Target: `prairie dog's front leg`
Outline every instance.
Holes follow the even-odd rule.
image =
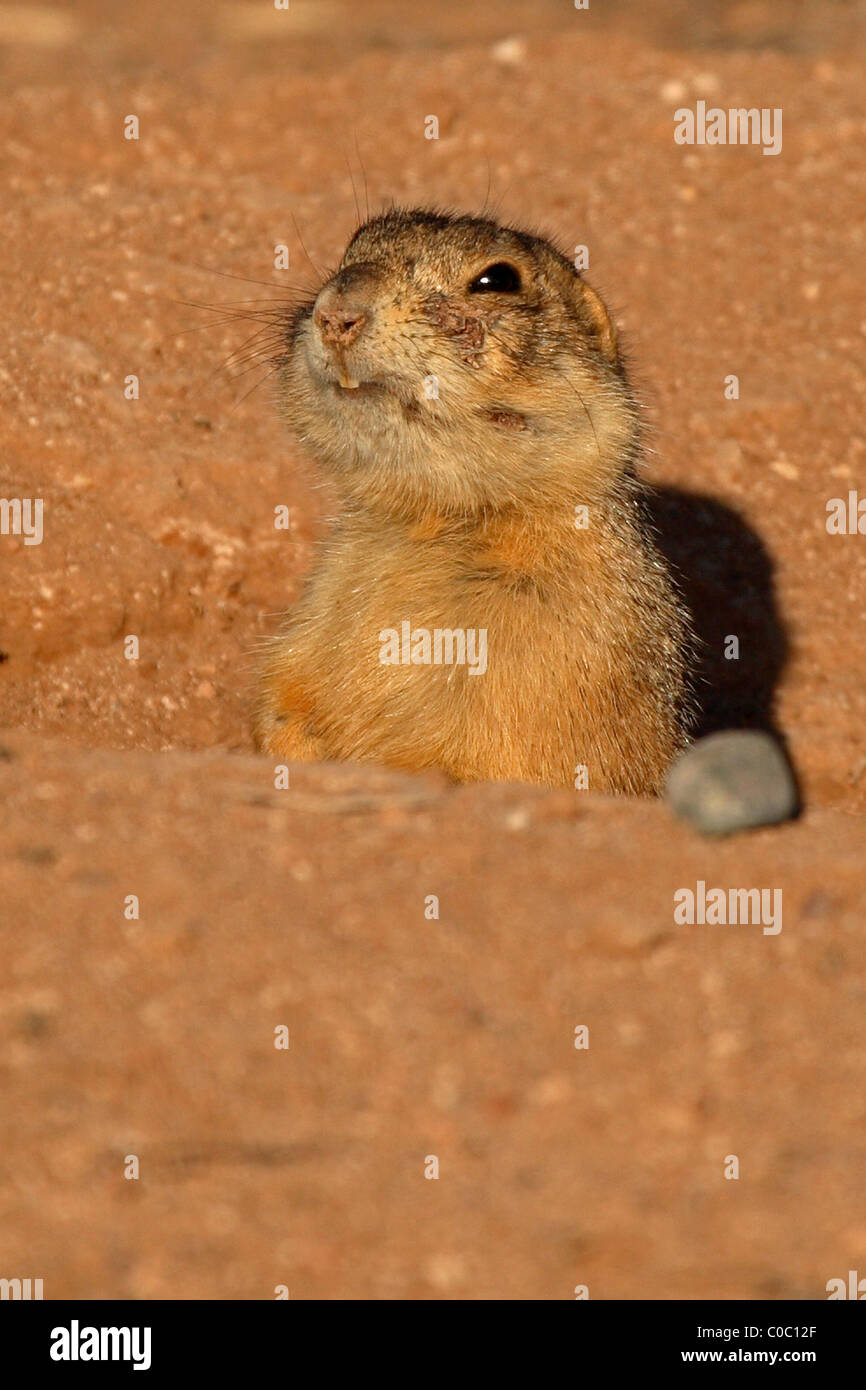
[[[289,643],[278,643],[275,647],[262,672],[257,709],[255,713],[253,731],[257,748],[263,752],[289,760],[316,761],[327,757],[322,741],[315,732],[312,701],[293,668],[293,657]]]

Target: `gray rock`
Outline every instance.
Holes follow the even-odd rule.
[[[796,815],[800,805],[796,782],[783,748],[771,735],[759,731],[732,730],[715,733],[697,741],[674,762],[667,775],[664,796],[674,813],[706,835],[720,835],[785,821]]]

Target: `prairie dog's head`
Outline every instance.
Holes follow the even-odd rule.
[[[342,490],[363,502],[407,514],[430,510],[454,514],[509,507],[568,506],[607,491],[628,466],[635,444],[635,412],[619,354],[615,330],[601,300],[560,253],[546,241],[491,221],[422,211],[392,211],[364,223],[350,241],[338,271],[291,318],[281,374],[283,402],[290,424],[330,469]]]

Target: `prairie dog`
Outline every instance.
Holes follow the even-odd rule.
[[[549,242],[494,221],[422,210],[393,210],[364,223],[348,243],[340,268],[312,299],[288,315],[279,376],[282,405],[292,428],[337,485],[342,508],[303,595],[261,662],[254,730],[258,748],[281,759],[355,759],[412,770],[440,768],[459,781],[511,780],[633,794],[658,792],[670,761],[688,740],[690,623],[643,516],[636,412],[611,319],[599,296]]]

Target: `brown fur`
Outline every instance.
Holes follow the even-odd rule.
[[[254,731],[260,748],[282,759],[360,759],[408,769],[441,768],[459,780],[498,779],[571,786],[577,765],[586,765],[591,789],[634,793],[657,792],[670,760],[686,741],[688,621],[645,525],[634,464],[637,452],[636,414],[610,318],[598,297],[548,242],[488,221],[415,211],[389,213],[362,226],[348,246],[341,268],[314,300],[292,316],[281,371],[284,406],[292,426],[334,479],[343,499],[343,509],[304,594],[263,661]],[[465,665],[381,664],[381,633],[405,621],[415,629],[487,629],[487,671],[473,676]],[[502,261],[520,272],[520,291],[477,293],[468,287],[487,267]],[[575,529],[576,505],[589,507],[588,529]]]

